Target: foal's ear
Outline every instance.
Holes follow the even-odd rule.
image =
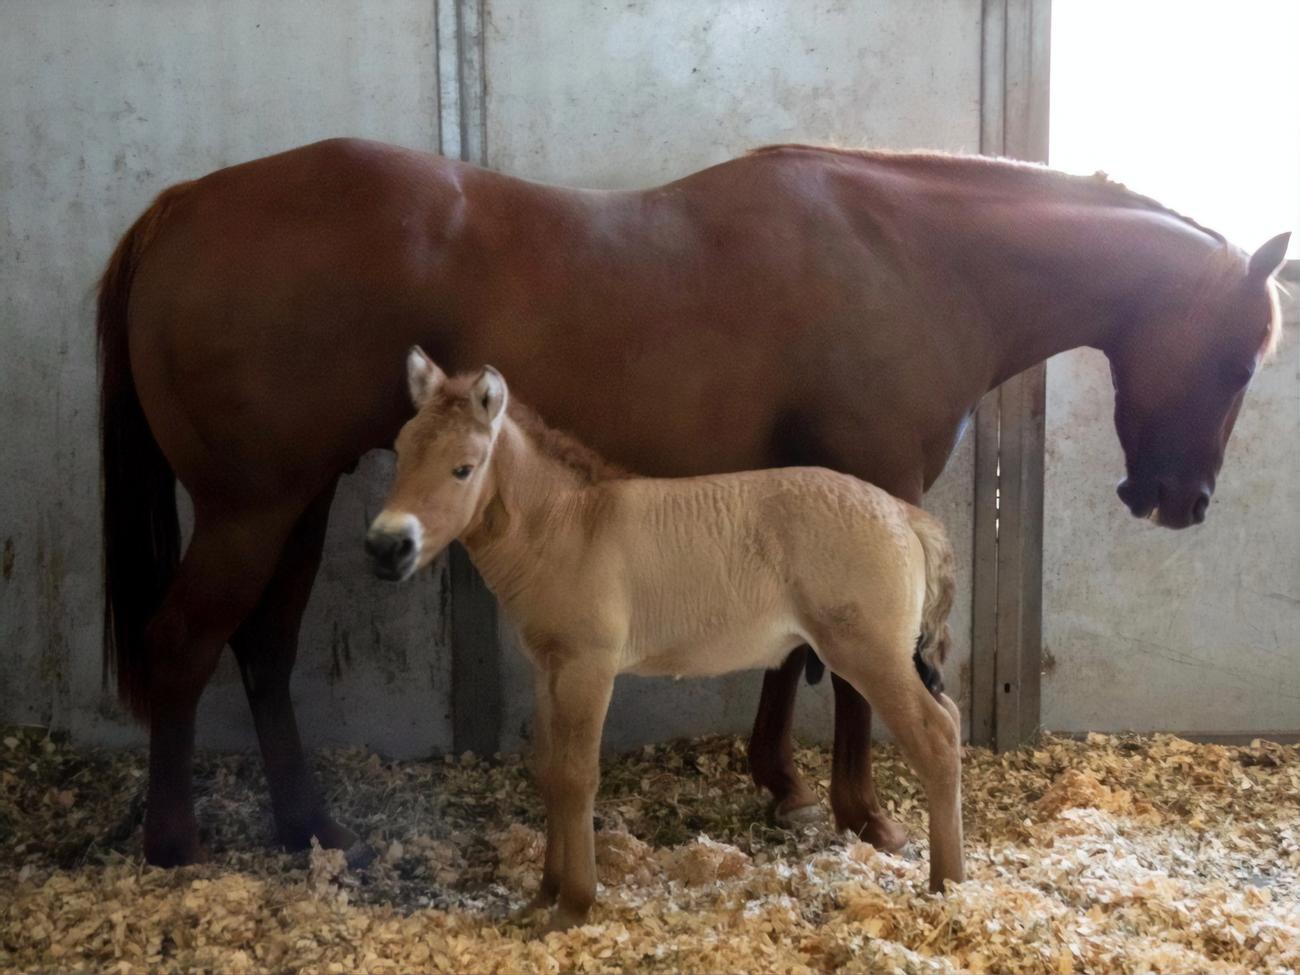
[[[1276,236],[1260,246],[1250,259],[1248,273],[1252,279],[1262,281],[1266,280],[1278,271],[1285,261],[1291,235],[1289,231]]]
[[[476,418],[495,429],[499,424],[504,413],[508,398],[508,391],[504,378],[494,367],[486,365],[475,380],[471,390],[472,409]]]
[[[417,410],[421,408],[439,388],[445,379],[445,375],[417,344],[410,349],[407,359],[407,371],[408,387],[411,399]]]

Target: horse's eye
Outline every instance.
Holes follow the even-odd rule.
[[[462,465],[452,469],[453,476],[458,480],[464,481],[469,477],[473,469],[473,465]]]

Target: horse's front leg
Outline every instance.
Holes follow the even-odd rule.
[[[552,864],[550,848],[558,841],[559,871],[555,909],[545,931],[563,930],[584,923],[596,896],[596,872],[594,842],[594,801],[599,779],[599,756],[601,737],[615,675],[598,660],[571,658],[566,663],[537,675],[549,693],[548,866]]]

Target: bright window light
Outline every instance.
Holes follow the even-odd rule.
[[[1050,163],[1057,168],[1082,174],[1099,170],[1218,231],[1248,252],[1278,232],[1300,229],[1300,56],[1300,0],[1053,0],[1052,11]],[[1300,237],[1293,238],[1290,257],[1300,256]]]

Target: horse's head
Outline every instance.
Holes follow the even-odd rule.
[[[1282,234],[1267,242],[1250,258],[1236,250],[1223,250],[1212,272],[1202,278],[1197,293],[1176,301],[1172,295],[1154,295],[1153,306],[1122,330],[1108,349],[1115,389],[1115,425],[1126,459],[1126,476],[1118,487],[1118,495],[1136,517],[1150,517],[1162,526],[1179,529],[1204,520],[1229,437],[1254,370],[1275,344],[1280,326],[1274,274],[1284,261],[1290,234]]]
[[[491,495],[491,454],[504,418],[508,394],[504,379],[489,365],[475,375],[449,379],[419,347],[413,347],[407,358],[407,379],[417,414],[403,426],[396,440],[396,478],[383,510],[373,521],[364,543],[376,575],[393,581],[409,578],[476,522]]]

